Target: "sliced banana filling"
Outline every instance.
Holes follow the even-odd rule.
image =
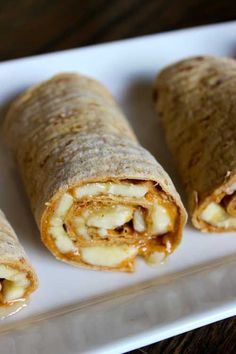
[[[148,182],[140,183],[126,183],[103,182],[101,183],[89,183],[73,189],[62,196],[54,209],[51,217],[49,221],[50,224],[49,231],[51,237],[54,241],[57,248],[61,253],[73,253],[78,255],[83,262],[95,266],[111,267],[116,267],[127,262],[132,262],[139,253],[145,257],[145,251],[150,258],[150,254],[155,253],[152,258],[158,260],[163,259],[163,243],[161,243],[161,236],[174,230],[174,221],[173,214],[170,209],[171,202],[166,201],[162,204],[161,199],[152,183]],[[152,250],[148,249],[149,241],[152,241]],[[154,240],[156,240],[157,246],[153,248]],[[157,250],[160,245],[161,251]]]
[[[111,182],[108,182],[104,183],[90,183],[75,189],[75,194],[76,198],[81,199],[79,198],[95,196],[103,194],[109,194],[119,196],[130,197],[139,198],[144,197],[147,192],[148,192],[148,188],[146,185],[128,184],[118,184]]]
[[[113,267],[117,266],[124,261],[137,255],[138,249],[133,246],[123,245],[121,246],[98,246],[86,247],[82,247],[80,251],[82,260],[87,263],[96,266],[104,266]]]
[[[93,227],[107,229],[114,229],[123,225],[131,220],[133,216],[133,208],[120,205],[113,205],[99,208],[94,210],[85,209],[81,214],[81,218],[85,221],[85,224],[89,227]]]
[[[201,215],[201,218],[206,222],[216,227],[229,228],[236,228],[236,217],[233,217],[229,215],[226,211],[223,206],[214,202],[212,202],[208,204],[208,205],[204,210]]]
[[[30,284],[30,280],[27,277],[27,273],[25,272],[20,272],[19,270],[12,268],[9,266],[1,264],[0,267],[0,287],[1,301],[3,304],[22,299],[24,296],[27,289]]]
[[[236,228],[236,182],[235,182],[224,190],[226,194],[219,203],[213,202],[209,203],[203,211],[201,215],[202,220],[216,227],[223,228],[227,229]]]
[[[152,215],[152,233],[154,234],[161,235],[166,233],[171,230],[172,224],[168,210],[162,206],[161,206],[157,204],[155,206],[154,204]]]
[[[64,220],[67,214],[67,213],[73,204],[73,198],[70,194],[66,193],[61,197],[61,198],[56,209],[55,208],[54,214],[51,219],[50,222],[50,227],[49,231],[54,240],[57,247],[62,253],[72,252],[76,250],[76,249],[71,239],[69,238],[64,226]]]

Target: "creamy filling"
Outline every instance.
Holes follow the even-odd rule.
[[[81,259],[86,263],[96,266],[100,266],[115,267],[124,262],[128,262],[138,254],[138,246],[125,244],[107,245],[92,245],[94,235],[101,239],[122,233],[124,230],[128,233],[132,231],[141,237],[144,235],[156,236],[165,234],[173,229],[173,221],[168,209],[159,203],[157,198],[151,202],[145,199],[150,187],[146,184],[122,184],[109,182],[105,183],[91,183],[74,189],[71,194],[65,193],[61,198],[50,220],[50,225],[49,232],[61,254],[70,252],[79,254]],[[126,198],[134,200],[141,199],[145,201],[148,207],[141,207],[134,202],[130,205],[112,204],[112,200],[103,204],[96,202],[96,198],[100,195],[105,196],[114,195]],[[149,263],[160,262],[164,253],[155,251],[155,256],[149,259]],[[83,207],[75,208],[79,205],[81,199],[85,200],[92,197],[92,204],[81,204]],[[77,238],[82,238],[86,246],[75,246]],[[73,228],[73,232],[68,234],[68,226]],[[69,214],[69,224],[66,223]]]
[[[23,298],[28,286],[30,285],[30,281],[27,277],[27,273],[25,272],[21,272],[18,270],[2,264],[1,266],[0,264],[0,277],[1,279],[0,284],[1,300],[4,304],[9,302],[18,300]]]

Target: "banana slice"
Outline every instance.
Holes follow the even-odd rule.
[[[132,197],[141,198],[145,196],[145,195],[148,191],[148,187],[144,185],[126,184],[118,184],[110,182],[106,182],[108,183],[92,183],[76,188],[75,193],[76,198],[81,199],[79,198],[95,196],[102,194],[110,194],[119,196]]]
[[[88,227],[87,227],[85,218],[82,216],[75,216],[73,219],[74,224],[76,228],[76,233],[81,236],[85,238],[83,239],[90,241],[91,239],[91,238],[88,231]]]
[[[145,222],[142,211],[138,209],[134,211],[133,221],[133,225],[134,229],[138,232],[144,232],[146,228]]]
[[[22,297],[23,297],[27,287],[29,286],[29,278],[28,280],[27,275],[25,272],[21,272],[8,266],[2,265],[0,265],[0,278],[3,279],[1,283],[1,289],[3,297],[3,302],[8,302],[13,301]]]
[[[8,280],[4,280],[3,289],[3,297],[5,302],[8,302],[13,301],[17,299],[22,298],[25,292],[25,288],[21,286],[17,286],[14,282]]]
[[[131,220],[133,216],[133,208],[120,205],[116,205],[114,206],[110,206],[99,208],[98,210],[90,211],[86,210],[82,216],[84,215],[86,221],[86,225],[92,227],[102,228],[107,229],[114,229],[123,225],[127,222]]]
[[[231,228],[236,227],[236,218],[229,215],[222,206],[214,202],[212,202],[208,204],[208,205],[204,210],[201,215],[201,218],[208,223],[214,226],[218,227]]]
[[[100,237],[105,237],[107,234],[107,229],[115,229],[115,228],[123,225],[127,222],[131,220],[133,215],[133,208],[119,205],[115,206],[109,206],[100,208],[96,210],[92,210],[86,209],[78,216],[73,218],[77,233],[79,235],[83,236],[87,240],[91,240],[88,230],[89,227],[97,228],[97,232]]]
[[[98,228],[98,233],[100,237],[106,237],[107,235],[107,230],[104,228],[100,228],[99,230]]]
[[[153,252],[146,260],[147,264],[150,264],[148,265],[152,266],[158,265],[163,262],[166,256],[165,257],[165,253],[161,252]]]
[[[76,249],[72,241],[68,236],[66,231],[65,231],[63,227],[64,219],[68,211],[71,207],[73,203],[73,198],[70,194],[66,193],[61,197],[61,198],[56,209],[55,208],[54,214],[50,221],[50,227],[49,231],[54,240],[57,247],[62,253],[66,253],[75,251]]]
[[[54,215],[61,218],[65,217],[68,211],[73,204],[73,198],[70,194],[66,193],[61,197],[61,198],[56,209],[54,213]]]
[[[138,253],[137,249],[133,246],[122,245],[124,246],[100,246],[84,247],[80,249],[81,258],[85,262],[91,265],[97,266],[101,266],[114,267],[119,265],[120,263],[133,257]]]
[[[152,226],[151,230],[154,235],[161,235],[169,231],[171,226],[171,220],[170,216],[168,212],[164,207],[157,204],[156,204],[153,209],[151,217],[152,217]]]
[[[66,231],[65,231],[63,227],[63,223],[60,224],[62,225],[55,226],[51,226],[49,230],[50,233],[54,240],[57,247],[62,253],[66,253],[75,251],[76,249],[72,241],[68,236]]]

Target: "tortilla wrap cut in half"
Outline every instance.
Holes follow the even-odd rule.
[[[33,213],[40,229],[43,242],[56,258],[77,266],[101,270],[133,271],[136,257],[141,256],[151,263],[160,262],[174,250],[181,240],[182,230],[186,220],[186,213],[172,182],[167,174],[150,153],[140,146],[130,126],[108,90],[99,82],[75,73],[64,73],[27,90],[12,105],[5,120],[5,132],[8,142],[14,153],[30,200]]]
[[[36,290],[38,286],[38,282],[36,274],[29,262],[24,250],[19,241],[13,229],[10,225],[2,211],[0,209],[0,318],[4,317],[17,311],[23,306],[24,306],[31,293]]]
[[[236,231],[236,61],[232,59],[207,56],[201,56],[184,60],[168,67],[161,72],[156,79],[154,99],[156,108],[165,131],[167,142],[180,172],[187,196],[192,222],[195,227],[206,232],[217,232]]]

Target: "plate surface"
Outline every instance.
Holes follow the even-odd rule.
[[[55,260],[41,243],[39,234],[30,211],[26,196],[14,163],[4,145],[1,136],[0,157],[0,206],[5,212],[16,231],[32,262],[39,276],[41,288],[32,296],[29,307],[1,322],[0,353],[17,354],[33,353],[37,354],[114,353],[124,352],[236,314],[236,243],[235,234],[202,234],[188,225],[185,230],[182,244],[166,263],[156,268],[150,268],[142,260],[138,260],[135,274],[99,272],[75,268]],[[142,145],[150,150],[171,176],[180,192],[181,188],[174,165],[167,150],[162,131],[153,109],[152,98],[152,85],[157,72],[168,64],[184,57],[202,54],[236,56],[236,22],[228,23],[172,32],[55,53],[0,63],[0,75],[2,84],[0,88],[0,102],[3,112],[8,101],[29,86],[62,71],[78,71],[102,81],[113,93],[129,119]]]

